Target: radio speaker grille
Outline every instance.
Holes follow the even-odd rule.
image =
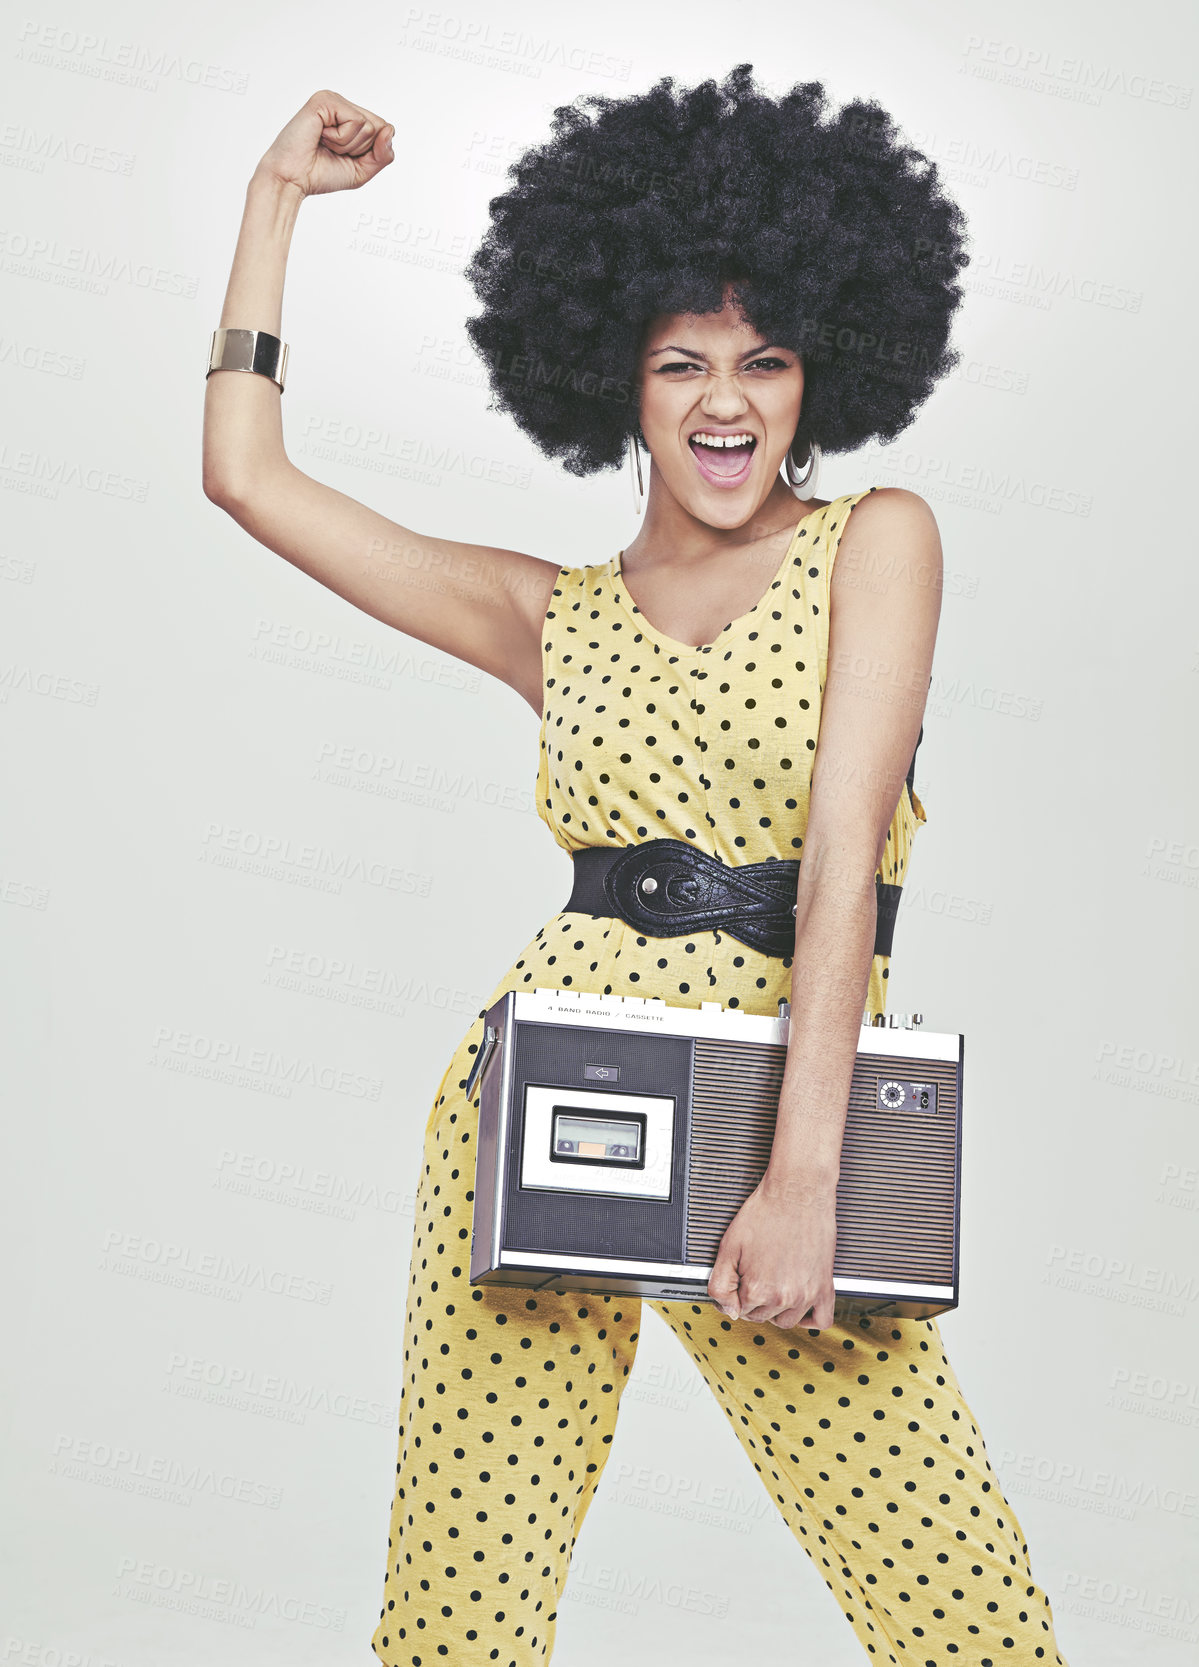
[[[911,1079],[911,1061],[882,1054],[859,1060],[852,1080],[837,1190],[837,1241],[833,1273],[845,1277],[881,1276],[952,1283],[954,1273],[958,1135],[957,1072],[953,1063],[925,1063],[920,1079],[936,1086],[936,1112],[916,1109],[909,1098],[900,1111],[879,1106],[879,1081]],[[699,1039],[695,1040],[687,1224],[687,1261],[705,1265],[714,1262],[723,1232],[767,1169],[786,1061],[786,1047]]]

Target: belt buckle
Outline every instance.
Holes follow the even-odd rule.
[[[691,931],[722,930],[753,948],[772,955],[786,955],[793,946],[793,909],[757,876],[744,876],[716,857],[676,840],[662,839],[627,848],[604,876],[604,890],[616,913],[628,923],[652,936],[678,936]]]

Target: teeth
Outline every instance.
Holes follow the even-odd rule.
[[[689,438],[693,443],[708,446],[718,449],[742,445],[753,442],[753,436],[746,434],[727,436],[711,436],[701,433],[695,433]]]

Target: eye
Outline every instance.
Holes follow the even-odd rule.
[[[790,368],[786,362],[774,356],[767,355],[749,362],[744,368],[748,370],[763,366],[770,371],[786,369]],[[701,369],[697,364],[679,361],[666,364],[657,368],[655,374],[667,374],[679,371]]]

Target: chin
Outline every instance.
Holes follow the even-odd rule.
[[[763,500],[757,496],[740,504],[717,505],[713,508],[709,506],[701,506],[697,513],[707,524],[724,529],[735,529],[747,526],[755,519],[761,509]]]
[[[701,482],[689,481],[685,494],[679,495],[679,500],[694,516],[708,524],[723,528],[736,528],[750,522],[759,512],[770,493],[771,482],[755,481],[752,476],[738,487],[728,489],[708,488]]]

